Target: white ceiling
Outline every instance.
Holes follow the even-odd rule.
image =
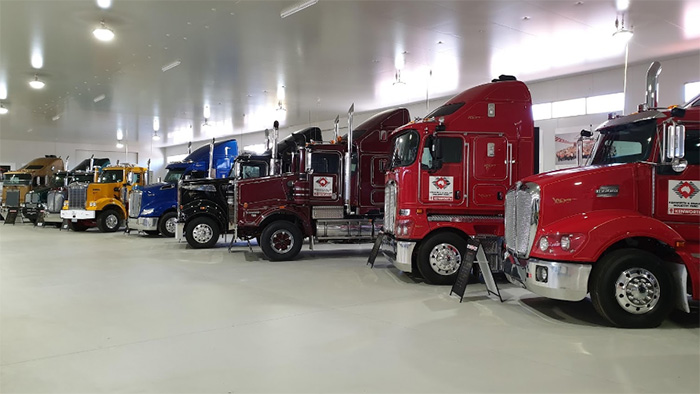
[[[154,115],[159,117],[163,146],[220,135],[245,133],[265,129],[277,118],[283,126],[304,124],[333,118],[354,103],[359,112],[453,94],[504,73],[529,81],[621,65],[624,61],[624,47],[612,39],[617,12],[615,0],[449,1],[323,1],[285,19],[279,13],[295,1],[218,1],[112,0],[112,8],[101,10],[94,0],[0,0],[0,100],[11,112],[0,116],[0,139],[40,140],[72,142],[115,143],[117,129],[122,129],[131,143],[151,142]],[[635,35],[629,46],[630,63],[700,50],[700,2],[696,0],[632,0],[625,17],[626,26],[633,26]],[[98,42],[90,33],[102,19],[117,34],[113,43]],[[27,83],[36,75],[47,84],[43,90],[32,90]],[[44,66],[35,70],[31,63],[32,53],[41,55]],[[210,127],[202,127],[204,106],[210,105]],[[164,73],[160,68],[177,60],[182,64]],[[401,68],[401,83],[395,84],[397,63]],[[275,110],[281,100],[284,111]],[[102,102],[93,100],[103,94]]]

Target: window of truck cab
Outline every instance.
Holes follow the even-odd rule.
[[[441,143],[442,155],[442,163],[462,163],[462,139],[453,137],[438,137]],[[422,152],[421,161],[421,167],[424,169],[432,168],[432,164],[434,159],[431,150],[431,137],[427,138]]]
[[[4,184],[5,186],[18,185],[30,185],[32,178],[30,174],[12,174],[10,175],[5,175]]]
[[[98,183],[119,183],[123,181],[124,177],[124,171],[121,169],[115,169],[111,170],[104,170],[100,175],[98,179]]]
[[[340,154],[335,152],[313,152],[311,159],[311,167],[314,173],[319,173],[340,174]]]
[[[394,137],[392,148],[392,153],[390,166],[391,168],[408,166],[414,163],[417,157],[419,144],[420,144],[420,138],[418,132],[412,128]]]
[[[652,144],[656,130],[656,123],[655,119],[642,121],[618,126],[600,131],[601,135],[598,142],[592,159],[590,164],[595,165],[601,165],[621,163],[630,163],[648,160],[651,152]]]

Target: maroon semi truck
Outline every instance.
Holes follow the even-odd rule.
[[[194,181],[181,185],[179,205],[186,238],[192,247],[211,247],[222,233],[233,233],[235,239],[247,240],[256,239],[269,260],[290,260],[298,254],[305,238],[309,238],[311,247],[318,241],[355,242],[369,242],[375,239],[382,226],[384,199],[384,178],[389,160],[390,132],[410,121],[409,112],[404,107],[385,111],[375,115],[354,129],[352,125],[352,108],[349,114],[349,131],[345,137],[336,136],[336,141],[306,143],[280,154],[276,151],[278,144],[273,140],[269,175],[255,178],[237,178],[220,187],[201,185]],[[196,203],[197,195],[214,200],[215,194],[228,201],[228,209],[224,211],[213,206]],[[200,206],[196,213],[183,215],[189,205]]]
[[[503,75],[491,82],[467,90],[451,99],[422,120],[408,124],[396,130],[392,136],[393,154],[386,177],[384,236],[380,251],[401,271],[418,273],[430,284],[449,284],[454,282],[469,238],[478,238],[493,271],[501,271],[503,262],[502,249],[504,230],[504,206],[507,189],[516,181],[535,172],[537,138],[531,110],[531,97],[527,86],[513,77]]]

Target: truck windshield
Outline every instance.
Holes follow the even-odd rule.
[[[629,163],[646,160],[649,158],[653,139],[656,128],[655,119],[643,122],[628,124],[609,130],[602,131],[592,160],[590,164],[595,165],[599,165],[619,163]]]
[[[67,177],[66,176],[65,172],[64,174],[55,174],[51,179],[49,185],[51,187],[58,187],[63,186],[65,177]]]
[[[4,185],[8,186],[11,185],[29,185],[31,182],[31,174],[5,174]]]
[[[124,177],[124,171],[120,169],[118,170],[104,170],[100,175],[98,181],[100,183],[119,183],[123,181]]]
[[[170,169],[166,175],[163,181],[166,183],[177,183],[182,177],[185,171],[185,169]]]
[[[69,178],[69,183],[76,182],[92,182],[93,178],[93,174],[91,173],[87,173],[85,174],[81,174],[71,175]]]
[[[258,162],[253,161],[245,163],[241,163],[240,172],[240,176],[242,179],[255,178],[267,176],[267,163],[263,162]]]
[[[414,130],[409,130],[408,132],[401,134],[394,139],[392,156],[390,168],[407,166],[413,164],[417,157],[419,142],[419,134]]]

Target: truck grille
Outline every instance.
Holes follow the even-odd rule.
[[[129,217],[133,218],[137,218],[139,216],[141,209],[141,204],[143,191],[139,190],[132,190],[129,196],[128,207],[129,213]]]
[[[391,181],[386,184],[385,189],[384,224],[384,231],[387,233],[394,233],[395,218],[396,220],[397,190],[396,183],[393,181]]]
[[[84,183],[72,183],[68,188],[69,208],[74,209],[86,209],[87,190],[88,184]]]
[[[49,191],[47,197],[47,208],[48,212],[54,213],[58,213],[62,209],[63,203],[65,198],[62,192],[58,191]]]
[[[506,195],[505,208],[505,237],[507,248],[514,252],[518,257],[527,258],[531,250],[537,228],[539,217],[539,207],[540,193],[539,188],[536,184],[530,183],[523,185],[519,182],[515,187],[508,191]]]
[[[6,198],[5,205],[9,207],[18,207],[19,205],[20,195],[20,191],[18,190],[8,190],[6,193]]]

